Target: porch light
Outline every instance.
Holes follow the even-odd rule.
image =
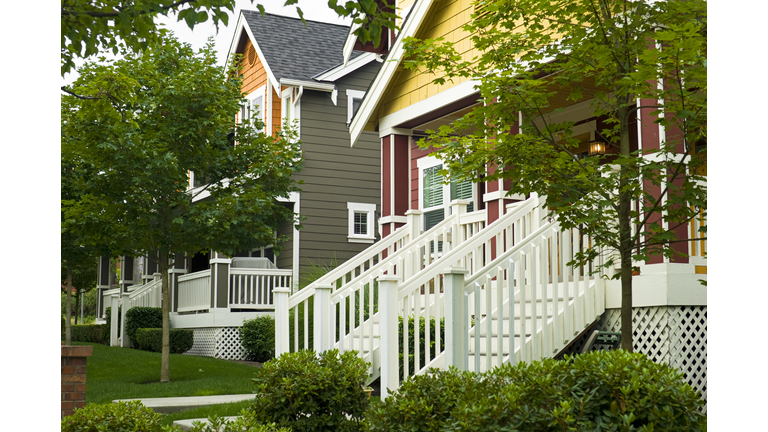
[[[596,140],[589,143],[589,156],[601,155],[605,155],[607,146],[605,142]]]

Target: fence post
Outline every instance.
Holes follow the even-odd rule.
[[[383,400],[390,394],[390,390],[396,390],[399,386],[398,332],[398,312],[397,308],[399,285],[399,277],[391,275],[379,277],[379,304],[381,337],[379,346],[381,370],[381,399]]]
[[[286,287],[273,288],[273,295],[275,310],[275,357],[279,357],[283,353],[289,352],[289,333],[290,335],[288,300],[290,295],[291,289]]]
[[[465,348],[468,336],[468,323],[465,314],[465,277],[468,273],[466,269],[455,267],[451,267],[444,272],[444,280],[445,300],[447,303],[445,309],[445,336],[446,358],[446,367],[453,366],[462,372],[467,370],[467,353],[464,348]]]
[[[315,352],[319,353],[330,349],[332,345],[330,338],[330,325],[331,313],[335,313],[335,308],[332,309],[330,299],[333,288],[333,284],[315,284],[314,307],[314,327],[313,331],[314,339],[313,344]]]
[[[111,299],[110,334],[110,346],[119,346],[118,341],[118,329],[120,301],[119,297],[116,295],[112,295],[110,301]]]
[[[419,236],[421,232],[421,228],[420,217],[422,215],[422,211],[412,209],[405,212],[406,219],[406,223],[409,228],[408,229],[409,237],[408,242],[412,241]]]

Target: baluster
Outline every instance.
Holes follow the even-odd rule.
[[[420,289],[417,289],[414,293],[414,331],[414,361],[415,359],[414,368],[414,374],[421,369],[421,365],[420,360],[421,356],[420,337],[420,321],[422,316],[421,303],[421,298]],[[428,290],[427,285],[425,285],[425,291]]]
[[[339,339],[340,351],[344,352],[345,349],[344,344],[346,337],[346,332],[347,320],[346,316],[347,302],[347,298],[343,294],[339,296],[340,301],[339,314],[340,315],[339,322]]]
[[[481,287],[479,283],[475,281],[474,286],[474,301],[475,305],[474,324],[474,332],[475,366],[474,373],[480,373],[480,330],[481,308],[482,297],[481,296]]]
[[[520,309],[521,345],[519,361],[529,361],[529,347],[527,343],[527,336],[528,328],[527,321],[528,317],[527,306],[527,290],[530,279],[526,279],[530,266],[530,253],[531,247],[529,246],[525,249],[529,250],[528,254],[521,252],[520,257],[520,263],[521,269],[519,279],[522,283],[519,285],[520,299]]]
[[[508,261],[508,276],[509,302],[509,343],[510,351],[509,362],[514,365],[516,363],[515,358],[515,309],[516,297],[515,288],[517,271],[516,273],[516,263],[511,257]]]
[[[486,336],[485,340],[486,344],[486,370],[492,370],[492,356],[493,352],[492,347],[493,338],[492,333],[492,278],[489,273],[485,275],[485,295],[486,317],[485,315],[486,323]]]
[[[505,271],[502,267],[498,266],[496,271],[497,289],[497,294],[496,299],[497,303],[496,307],[497,315],[497,336],[498,354],[497,365],[501,365],[503,362],[503,356],[504,352],[503,347],[503,328],[504,314],[503,309],[504,295],[504,275]]]
[[[531,266],[530,273],[531,277],[530,281],[531,289],[531,315],[532,319],[531,332],[531,360],[538,360],[540,357],[540,348],[537,337],[538,329],[538,301],[539,297],[538,290],[538,277],[539,265],[538,258],[541,245],[533,243],[531,247],[531,251],[530,262]],[[536,242],[540,242],[540,238],[533,241]]]

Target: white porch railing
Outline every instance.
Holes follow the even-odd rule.
[[[162,303],[162,282],[160,278],[158,278],[144,285],[135,285],[128,287],[128,292],[127,299],[124,294],[122,306],[125,312],[134,307],[160,307]]]
[[[180,276],[178,278],[178,312],[187,312],[211,309],[211,271],[209,269]]]
[[[274,288],[283,287],[291,287],[292,277],[292,270],[270,269],[260,269],[230,268],[229,273],[229,283],[228,300],[230,308],[243,309],[274,309],[273,296],[273,292]]]

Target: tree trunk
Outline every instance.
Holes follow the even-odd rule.
[[[170,295],[168,275],[169,266],[168,263],[168,253],[165,251],[160,251],[159,258],[159,265],[161,272],[162,296],[162,339],[161,362],[161,382],[170,382],[169,371],[169,362],[170,358],[169,341],[170,319]]]
[[[81,297],[79,294],[80,290],[76,290],[75,297],[75,305],[74,310],[75,320],[75,324],[79,323],[78,322],[78,312],[80,309]],[[81,316],[80,324],[82,324],[82,318]]]
[[[71,345],[71,317],[72,309],[71,295],[72,287],[72,274],[71,265],[67,262],[67,281],[66,304],[66,313],[65,336],[65,345]]]
[[[621,348],[630,352],[633,352],[632,306],[632,254],[630,208],[631,198],[627,189],[630,176],[629,167],[622,165],[620,169],[619,190],[619,210],[618,214],[619,224],[619,243],[621,286]],[[620,121],[620,152],[622,156],[628,156],[630,152],[628,112],[626,106],[617,110]]]

